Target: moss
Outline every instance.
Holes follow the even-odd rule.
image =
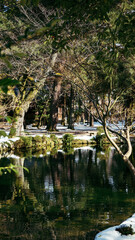
[[[15,116],[21,116],[23,111],[24,110],[20,107],[16,107],[14,113]]]

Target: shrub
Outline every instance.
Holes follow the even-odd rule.
[[[38,143],[42,143],[42,137],[37,135],[38,136],[33,137],[33,141],[37,142]]]
[[[46,143],[47,139],[45,135],[43,135],[42,138],[42,142],[45,143]]]
[[[16,129],[12,127],[10,130],[9,137],[11,137],[11,138],[15,136],[16,134]]]
[[[25,148],[24,147],[24,143],[23,139],[20,138],[20,139],[14,142],[14,145],[15,149]]]
[[[97,130],[98,130],[97,133],[95,140],[96,140],[97,146],[98,144],[101,148],[104,144],[109,143],[107,138],[104,132],[103,127],[98,127]]]
[[[25,149],[33,147],[32,146],[32,137],[19,137],[21,138],[14,143],[16,144],[14,144],[16,149],[23,148],[27,148]]]
[[[87,145],[89,144],[89,141],[88,140],[84,140],[83,138],[83,140],[79,139],[75,139],[74,141],[73,139],[73,144],[75,145],[79,145],[77,146],[82,145],[84,144]]]
[[[54,147],[54,142],[52,141],[53,140],[47,137],[46,138],[46,144],[47,146],[51,146]]]
[[[51,134],[50,137],[50,138],[54,143],[54,145],[58,145],[59,143],[59,141],[55,134]]]
[[[21,137],[24,143],[24,147],[27,148],[31,148],[32,146],[32,137]]]
[[[68,133],[64,135],[62,140],[64,147],[66,145],[67,146],[71,146],[74,139],[73,135],[72,134],[68,134]]]
[[[58,150],[58,149],[59,148],[55,147],[51,149],[50,154],[52,155],[56,155]]]
[[[0,133],[0,138],[1,136],[6,137],[7,135],[5,131],[1,130]]]
[[[32,147],[34,147],[41,148],[42,144],[42,137],[40,136],[36,136],[32,138]]]

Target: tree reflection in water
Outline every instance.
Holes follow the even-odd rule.
[[[134,185],[132,177],[128,169],[114,152],[113,148],[101,150],[91,148],[85,149],[81,148],[64,153],[63,151],[54,152],[50,155],[39,157],[24,157],[8,159],[2,158],[0,161],[1,164],[11,161],[18,166],[22,165],[29,169],[29,173],[18,167],[18,173],[4,174],[0,177],[0,229],[0,239],[25,239],[68,240],[74,240],[93,239],[97,232],[110,226],[118,224],[134,213]]]

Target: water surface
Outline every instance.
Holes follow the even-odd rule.
[[[1,166],[7,165],[11,162],[19,166],[24,166],[29,169],[29,173],[22,168],[18,168],[18,172],[4,173],[0,178],[0,239],[22,240],[31,239],[38,240],[42,239],[47,240],[94,240],[95,234],[104,229],[119,224],[133,214],[135,210],[135,188],[133,179],[129,171],[117,154],[115,154],[113,149],[98,150],[90,147],[91,148],[84,148],[76,149],[65,154],[63,151],[55,151],[51,154],[25,157],[24,156],[18,157],[13,156],[6,158],[1,158],[0,162]]]

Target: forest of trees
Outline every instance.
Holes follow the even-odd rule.
[[[135,101],[135,15],[135,0],[124,1],[88,0],[65,1],[55,0],[49,1],[35,0],[31,1],[27,0],[17,1],[3,0],[0,4],[0,109],[0,121],[11,121],[15,136],[21,135],[28,120],[28,114],[33,113],[32,123],[36,123],[39,128],[43,124],[47,125],[48,130],[55,130],[58,122],[58,110],[61,111],[61,124],[67,123],[69,128],[73,128],[73,123],[80,120],[83,115],[92,126],[93,118],[103,126],[106,136],[125,161],[130,165],[131,169],[135,170],[129,159],[132,153],[132,146],[130,137],[134,130],[135,124],[135,113],[134,109]],[[126,143],[126,150],[123,152],[120,147],[111,136],[110,133],[116,135],[122,143]],[[118,122],[122,122],[125,126],[120,132],[116,126]]]

